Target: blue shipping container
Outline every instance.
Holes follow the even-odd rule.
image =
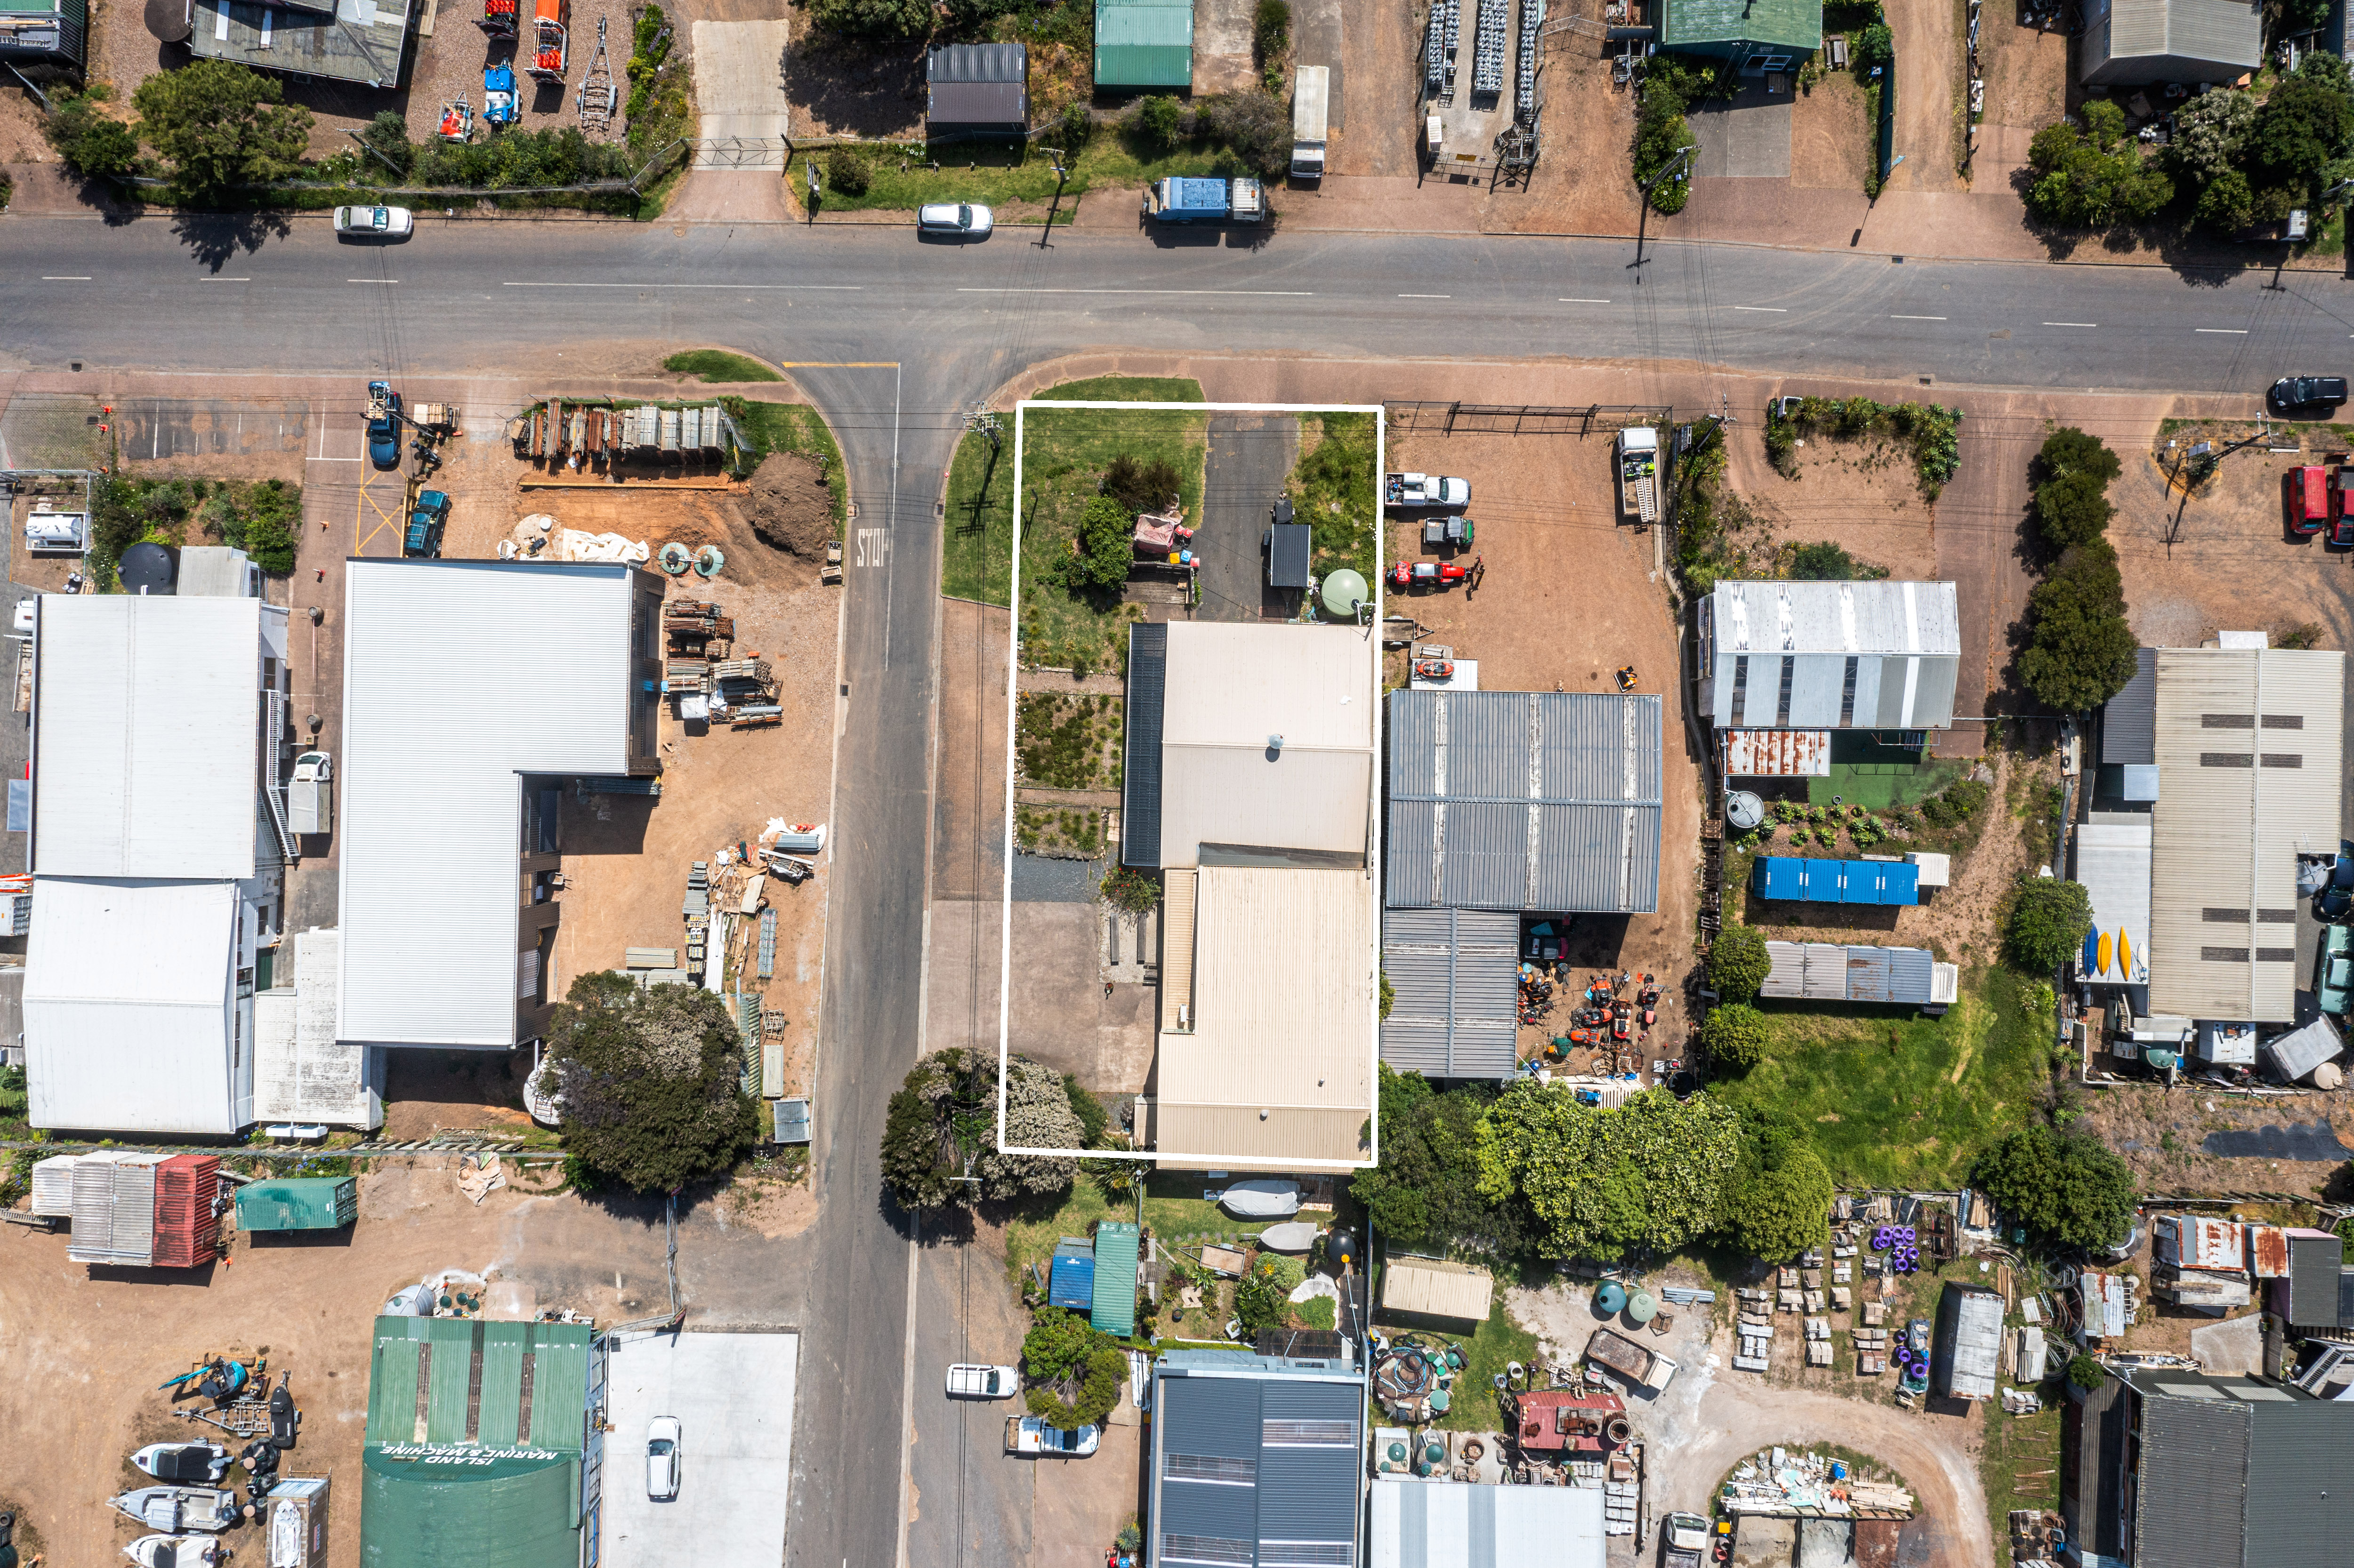
[[[1063,1255],[1054,1258],[1049,1287],[1049,1302],[1053,1305],[1091,1313],[1094,1302],[1095,1261],[1091,1256]]]
[[[1753,891],[1760,897],[1777,900],[1888,906],[1913,906],[1918,903],[1918,867],[1908,863],[1850,861],[1766,856],[1755,861],[1752,882]]]

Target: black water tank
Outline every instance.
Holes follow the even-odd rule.
[[[170,595],[175,593],[178,561],[176,549],[150,542],[142,542],[125,551],[119,564],[118,574],[124,590],[135,594]]]

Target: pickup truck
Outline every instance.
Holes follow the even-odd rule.
[[[1257,179],[1170,176],[1147,185],[1142,196],[1144,217],[1161,224],[1219,223],[1257,223],[1264,221],[1267,213],[1262,186]]]
[[[1469,481],[1459,477],[1408,473],[1389,473],[1384,475],[1384,494],[1385,507],[1395,510],[1449,507],[1459,508],[1469,504],[1470,491]]]
[[[1100,1428],[1087,1425],[1069,1432],[1061,1431],[1035,1416],[1008,1416],[1005,1430],[1005,1453],[1027,1457],[1048,1456],[1078,1458],[1095,1454],[1100,1443]]]
[[[1664,1391],[1677,1370],[1677,1363],[1605,1327],[1595,1330],[1585,1351],[1585,1359],[1655,1392]]]
[[[1656,428],[1630,428],[1620,430],[1616,444],[1620,514],[1646,524],[1657,523],[1661,515],[1658,475],[1659,440]]]
[[[1661,1568],[1702,1568],[1709,1549],[1709,1521],[1695,1514],[1678,1511],[1667,1516],[1661,1534]]]
[[[946,1377],[947,1396],[991,1399],[1007,1398],[1018,1390],[1020,1379],[1017,1370],[1013,1366],[960,1363],[949,1365]]]
[[[419,492],[410,515],[404,539],[403,554],[407,556],[440,557],[444,528],[451,508],[450,497],[436,489]]]

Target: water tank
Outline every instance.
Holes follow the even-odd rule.
[[[1759,797],[1750,790],[1732,791],[1727,797],[1726,814],[1728,824],[1738,831],[1748,832],[1759,827],[1765,820],[1765,807]]]
[[[1627,1314],[1633,1324],[1639,1325],[1649,1322],[1657,1312],[1657,1300],[1648,1292],[1638,1290],[1630,1296],[1626,1308]]]
[[[1370,599],[1365,578],[1352,569],[1342,568],[1327,575],[1322,586],[1321,600],[1325,612],[1333,617],[1353,620],[1360,606]]]
[[[1627,1293],[1618,1282],[1605,1280],[1597,1290],[1595,1300],[1596,1308],[1605,1316],[1617,1315],[1626,1304]]]
[[[178,561],[176,550],[153,542],[141,542],[124,552],[118,565],[118,574],[125,592],[135,594],[171,595],[175,593]]]

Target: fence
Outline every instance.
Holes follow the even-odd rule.
[[[1420,434],[1590,435],[1598,431],[1614,434],[1620,429],[1638,426],[1665,427],[1672,420],[1673,408],[1595,405],[1579,408],[1467,404],[1457,402],[1393,402],[1384,406],[1391,435]]]

